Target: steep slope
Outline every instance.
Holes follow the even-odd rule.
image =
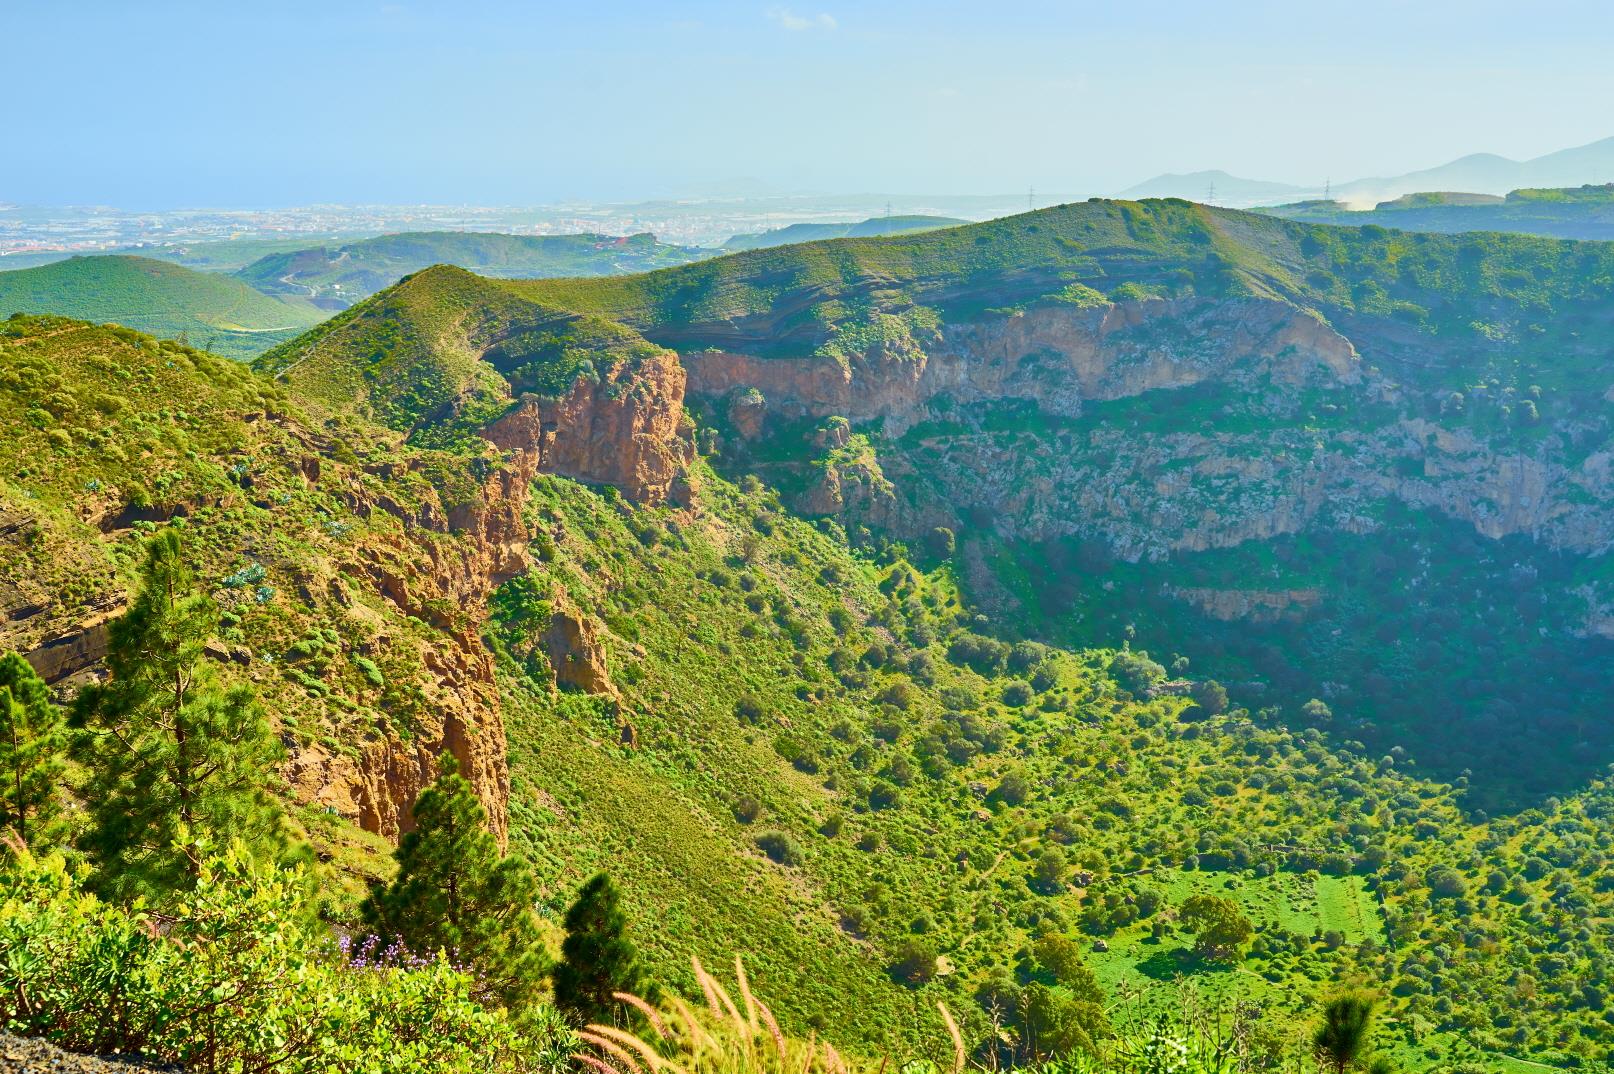
[[[350,408],[408,435],[413,443],[477,449],[488,439],[505,450],[532,449],[542,470],[621,487],[638,502],[688,499],[685,471],[692,452],[682,407],[686,375],[674,355],[616,324],[539,305],[461,269],[439,265],[409,279],[259,359],[258,368],[294,386],[302,396],[338,410]]]
[[[250,358],[299,333],[321,320],[324,314],[305,304],[279,301],[230,278],[202,273],[150,258],[117,255],[74,258],[31,269],[0,272],[0,319],[15,313],[49,314],[120,324],[166,338],[186,337],[196,344],[230,357]]]
[[[451,269],[403,283],[269,362],[281,381],[124,331],[40,318],[9,322],[0,359],[8,638],[62,677],[94,670],[94,614],[115,608],[141,530],[183,524],[232,615],[216,650],[226,675],[253,681],[283,724],[287,790],[337,866],[375,870],[366,842],[338,818],[396,834],[357,790],[374,771],[399,806],[440,749],[508,763],[509,793],[483,784],[490,804],[507,807],[509,841],[537,861],[549,904],[560,906],[594,867],[612,868],[629,892],[636,927],[663,980],[688,988],[686,956],[744,953],[793,1029],[875,1049],[894,1035],[932,1035],[935,998],[967,1014],[973,1039],[988,1031],[990,984],[1007,972],[1049,980],[1028,946],[1051,933],[1079,936],[1124,1019],[1142,1020],[1178,1002],[1177,973],[1205,993],[1258,1003],[1271,1040],[1301,1055],[1306,1006],[1331,983],[1360,975],[1392,986],[1402,1058],[1421,1065],[1460,1037],[1487,1049],[1586,1052],[1601,1023],[1595,982],[1608,976],[1598,823],[1610,807],[1601,784],[1515,820],[1481,821],[1466,813],[1467,789],[1245,709],[1189,704],[1189,682],[1160,682],[1143,655],[1005,644],[956,591],[953,563],[919,571],[894,548],[857,555],[836,523],[808,523],[753,479],[733,485],[697,461],[689,505],[648,502],[546,473],[543,440],[503,439],[523,403],[513,384],[499,414],[430,450],[405,377],[365,375],[386,341],[417,370],[469,375],[485,326],[549,325],[552,311]],[[606,407],[650,390],[600,372],[644,368],[612,352],[641,338],[594,325],[545,353],[568,400]],[[1174,913],[1191,894],[1234,896],[1260,928],[1244,974],[1197,962]],[[349,403],[390,418],[396,429],[347,412]],[[593,425],[555,423],[557,442]],[[830,424],[823,441],[857,448]]]
[[[460,232],[423,232],[386,235],[342,244],[270,253],[236,272],[235,276],[265,294],[304,297],[320,308],[340,311],[409,275],[436,264],[453,264],[481,274],[509,277],[583,276],[643,271],[696,260],[709,255],[698,249],[662,244],[650,233],[621,237],[593,234],[534,236]]]
[[[800,223],[758,233],[736,235],[722,245],[726,253],[835,238],[857,238],[901,234],[961,225],[968,221],[947,217],[906,215],[870,218],[859,222],[835,223]]]
[[[519,521],[520,465],[473,474],[444,456],[406,450],[395,433],[348,418],[317,422],[268,380],[237,364],[126,329],[51,318],[16,318],[0,323],[0,609],[0,648],[22,650],[49,681],[63,684],[92,670],[104,651],[106,620],[124,605],[142,534],[167,521],[195,531],[207,578],[225,609],[226,632],[212,652],[231,672],[252,682],[276,713],[292,755],[283,775],[317,826],[324,807],[379,836],[396,838],[442,750],[453,750],[501,820],[508,783],[492,662],[477,640],[478,611],[491,587],[524,566],[525,542]]]
[[[1413,750],[1424,762],[1480,772],[1487,808],[1573,787],[1614,754],[1596,684],[1612,665],[1608,552],[1614,541],[1609,358],[1614,246],[1488,235],[1453,237],[1325,228],[1171,202],[1092,202],[925,235],[765,250],[638,278],[508,283],[517,294],[614,318],[683,355],[691,394],[724,429],[732,467],[766,474],[802,509],[913,541],[942,525],[962,535],[973,597],[1048,636],[1092,644],[1133,623],[1152,647],[1203,633],[1234,649],[1249,703],[1296,710],[1311,697],[1328,697],[1353,733]],[[1454,668],[1467,704],[1451,704],[1429,667]],[[1090,581],[1110,568],[1135,584],[1106,600]],[[1455,631],[1441,610],[1475,601],[1484,612]],[[1553,683],[1544,701],[1531,684]]]

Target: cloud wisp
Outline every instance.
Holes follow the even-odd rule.
[[[838,27],[838,22],[831,14],[821,12],[815,15],[804,15],[782,6],[774,6],[767,10],[767,17],[782,29],[791,32],[802,32],[811,30],[832,31]]]

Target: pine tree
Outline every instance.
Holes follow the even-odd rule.
[[[438,779],[421,793],[413,809],[415,829],[404,836],[395,854],[399,872],[390,885],[373,893],[363,910],[368,923],[386,938],[399,941],[416,954],[444,953],[475,968],[486,992],[517,1014],[528,1007],[547,969],[534,911],[537,883],[524,859],[502,855],[487,825],[487,813],[451,755],[443,755]]]
[[[1363,992],[1346,992],[1327,999],[1323,1008],[1323,1017],[1313,1036],[1314,1050],[1318,1059],[1338,1074],[1343,1074],[1362,1057],[1367,1048],[1377,1004],[1375,997]]]
[[[564,921],[567,934],[562,946],[562,962],[555,968],[553,979],[555,1002],[563,1011],[583,1022],[600,1021],[618,1006],[612,994],[619,991],[640,994],[647,988],[634,945],[626,936],[627,922],[620,905],[619,891],[606,873],[599,873],[584,885]]]
[[[82,732],[74,751],[91,772],[84,794],[92,820],[82,845],[97,867],[96,886],[108,896],[160,895],[192,885],[206,857],[234,841],[253,857],[270,858],[285,852],[286,844],[280,813],[266,789],[280,750],[251,691],[243,686],[222,688],[201,653],[217,626],[217,609],[186,566],[181,536],[171,529],[150,540],[139,594],[127,611],[110,625],[107,659],[110,680],[81,692],[72,721]]]
[[[63,776],[66,742],[62,712],[51,702],[45,683],[18,653],[9,652],[0,657],[0,828],[12,834],[23,846],[38,849],[54,836],[61,810],[59,787]]]

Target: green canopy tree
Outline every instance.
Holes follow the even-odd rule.
[[[1375,997],[1365,992],[1351,991],[1333,996],[1324,1003],[1321,1022],[1313,1034],[1313,1045],[1317,1058],[1338,1074],[1343,1074],[1363,1057],[1366,1051],[1377,1006]]]
[[[19,654],[10,651],[0,657],[0,827],[29,848],[38,849],[51,839],[58,828],[61,811],[60,788],[65,767],[66,740],[63,713],[51,702],[46,684]]]
[[[614,991],[642,994],[648,990],[636,949],[627,935],[627,920],[622,910],[619,891],[606,873],[599,873],[584,885],[565,919],[566,936],[562,946],[562,960],[553,971],[554,1002],[569,1015],[586,1022],[598,1021],[619,1006],[613,998]]]
[[[1180,909],[1179,919],[1184,926],[1195,933],[1194,951],[1207,961],[1228,962],[1240,959],[1254,935],[1254,926],[1232,899],[1211,895],[1196,895],[1187,900]]]
[[[489,828],[487,813],[453,755],[442,756],[438,778],[421,793],[413,808],[414,830],[404,836],[394,856],[399,868],[392,883],[373,892],[363,908],[365,921],[381,935],[399,941],[416,954],[444,953],[475,968],[484,992],[517,1014],[528,1009],[547,968],[535,915],[536,881],[526,861],[517,856],[503,856]]]
[[[1019,1014],[1022,1058],[1034,1065],[1078,1052],[1094,1055],[1098,1053],[1098,1042],[1114,1035],[1111,1023],[1104,1009],[1102,992],[1095,996],[1086,990],[1076,993],[1034,982],[1023,989]]]
[[[280,812],[267,789],[281,751],[250,688],[222,686],[203,656],[203,646],[217,628],[218,611],[189,568],[180,534],[171,528],[149,541],[139,593],[127,611],[110,625],[106,662],[110,679],[81,692],[71,722],[80,732],[73,750],[91,772],[84,793],[92,821],[82,845],[97,868],[95,887],[109,896],[161,895],[192,886],[213,849],[237,842],[250,857],[268,861],[288,849]]]

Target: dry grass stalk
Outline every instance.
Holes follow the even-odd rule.
[[[690,1042],[690,1050],[692,1054],[697,1053],[704,1047],[714,1047],[715,1043],[700,1022],[693,1009],[678,996],[674,995],[669,999],[686,1027]]]
[[[724,1018],[725,1014],[717,997],[716,982],[704,969],[697,957],[692,957],[692,966],[697,982],[701,988],[709,1008],[714,1018],[720,1020]]]
[[[960,1031],[953,1017],[944,1002],[938,1001],[937,1005],[954,1047],[954,1061],[952,1074],[962,1074],[966,1059],[966,1051]]]
[[[726,1015],[731,1018],[742,1042],[747,1040],[747,1025],[737,1006],[718,980],[706,971],[696,957],[692,962],[697,977],[701,982],[709,1003],[713,1009],[714,1017],[721,1019]],[[721,1001],[721,1007],[712,1001],[714,996]]]
[[[823,1046],[825,1057],[825,1068],[828,1074],[848,1074],[846,1064],[836,1049],[829,1042],[824,1042]]]
[[[624,1070],[631,1074],[644,1074],[643,1068],[637,1059],[618,1043],[593,1031],[595,1027],[591,1026],[576,1032],[577,1037],[604,1052],[611,1057],[620,1061]]]
[[[736,980],[745,1006],[746,1020],[753,1035],[758,1032],[758,1016],[757,1009],[758,1003],[752,993],[741,956],[736,955],[735,960]]]
[[[620,991],[613,993],[613,997],[619,1001],[632,1007],[641,1013],[662,1039],[670,1038],[670,1032],[659,1011],[644,999],[634,994]]]
[[[778,1055],[781,1073],[788,1068],[786,1042],[776,1019],[769,1008],[759,1000],[755,1000],[755,1006],[768,1030],[772,1038]]]
[[[572,1058],[576,1061],[580,1062],[591,1068],[600,1074],[622,1074],[614,1066],[596,1056],[583,1052],[573,1053]]]
[[[630,1032],[611,1026],[600,1024],[590,1024],[585,1027],[585,1031],[615,1042],[637,1053],[649,1069],[653,1072],[670,1065],[670,1061],[659,1054],[652,1045]]]

